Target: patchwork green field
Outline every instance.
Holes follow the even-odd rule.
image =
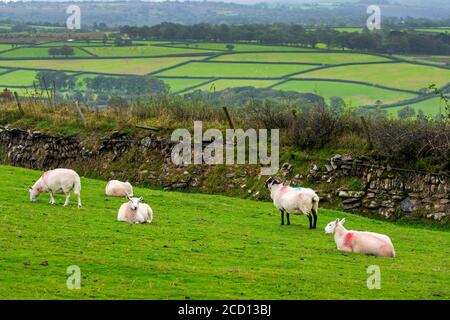
[[[307,63],[330,64],[355,63],[368,62],[378,62],[389,61],[389,59],[377,56],[363,54],[341,53],[326,53],[304,52],[297,52],[295,53],[289,52],[287,53],[260,53],[244,54],[246,53],[228,54],[222,55],[211,60],[226,61],[244,61],[267,62],[288,62]]]
[[[393,88],[418,91],[423,88],[427,88],[429,83],[433,82],[440,86],[447,84],[450,79],[450,70],[443,69],[420,65],[416,65],[405,63],[399,63],[395,64],[363,65],[341,66],[314,71],[304,75],[295,76],[301,78],[311,78],[334,79],[360,81],[381,85]]]
[[[171,88],[171,93],[184,93],[191,90],[204,90],[215,91],[241,86],[270,87],[279,82],[275,89],[321,94],[327,100],[334,96],[341,97],[349,106],[356,107],[381,103],[395,106],[426,92],[430,82],[442,87],[449,85],[450,71],[448,67],[449,57],[441,56],[382,56],[349,51],[341,52],[286,46],[275,46],[246,43],[234,43],[231,51],[228,43],[209,43],[203,42],[183,43],[137,40],[132,47],[116,47],[111,39],[104,44],[101,39],[88,41],[72,41],[49,42],[2,52],[11,48],[10,44],[0,44],[0,64],[0,68],[30,69],[26,72],[2,76],[0,70],[0,87],[23,85],[30,85],[30,75],[41,70],[58,70],[87,73],[77,80],[98,75],[143,75],[150,74],[165,81]],[[48,56],[48,47],[70,45],[75,47],[75,58],[67,59],[62,58],[54,59]],[[431,96],[427,96],[428,100],[412,106],[417,109],[425,108],[424,113],[432,116],[437,114],[441,108],[436,108]],[[356,83],[339,83],[332,80],[354,81]],[[78,90],[85,90],[84,85],[77,85]],[[288,81],[302,78],[308,81]],[[377,88],[372,85],[382,86],[387,88]],[[156,58],[145,58],[148,56],[159,56]],[[408,60],[402,62],[398,58]],[[395,115],[396,111],[389,112]],[[172,55],[183,55],[178,57]]]
[[[306,217],[293,216],[291,226],[279,226],[279,216],[272,204],[219,196],[191,194],[136,188],[135,194],[144,198],[154,211],[153,223],[145,225],[132,225],[117,222],[117,211],[123,199],[104,197],[105,182],[82,178],[82,209],[77,209],[73,198],[70,207],[62,208],[63,197],[58,196],[56,206],[48,205],[48,195],[42,195],[37,203],[30,203],[27,189],[30,184],[41,176],[40,172],[0,165],[1,190],[0,195],[0,237],[2,246],[0,299],[265,299],[449,299],[450,233],[445,227],[414,225],[381,221],[335,211],[319,209],[318,230],[308,230]],[[324,226],[338,217],[346,217],[348,228],[386,233],[392,238],[397,254],[396,258],[381,258],[338,252],[332,237],[324,234]],[[371,265],[379,265],[381,273],[381,290],[367,289],[367,268]],[[81,290],[67,290],[67,267],[77,265],[81,273]],[[16,194],[15,201],[11,201],[10,194]]]
[[[17,70],[3,75],[0,78],[0,85],[19,86],[30,86],[32,85],[37,73],[36,71],[21,70]]]
[[[113,49],[104,47],[92,47],[88,48],[89,52],[100,57],[119,56],[149,56],[170,55],[194,53],[198,54],[203,52],[206,53],[211,51],[205,50],[189,49],[181,48],[177,48],[154,46],[133,46],[131,47],[117,47]]]
[[[49,53],[49,48],[39,47],[26,47],[1,53],[0,54],[0,58],[53,58]],[[69,57],[88,57],[92,55],[78,48],[74,48],[74,55]]]
[[[195,57],[165,57],[161,58],[124,59],[117,60],[112,59],[66,60],[34,60],[16,61],[12,60],[4,61],[0,61],[0,66],[16,67],[42,69],[64,70],[77,71],[100,73],[129,74],[143,75],[152,72],[190,60],[195,60]]]
[[[324,81],[297,81],[293,80],[274,87],[274,89],[291,91],[310,92],[323,96],[329,102],[331,97],[345,97],[344,100],[347,106],[370,105],[375,105],[379,99],[383,103],[389,104],[401,100],[407,100],[416,97],[417,95],[374,87],[366,85],[362,85],[349,83],[344,83]]]
[[[193,62],[182,66],[162,72],[157,74],[157,76],[178,76],[201,77],[262,77],[266,78],[271,77],[280,77],[288,74],[307,70],[312,68],[311,66],[301,65],[290,65],[268,64],[257,65],[249,63],[236,63],[232,64],[208,62],[209,63],[201,62]]]
[[[194,90],[203,90],[212,92],[224,90],[228,88],[240,87],[251,86],[257,88],[266,88],[278,82],[275,80],[227,80],[217,80],[209,83],[203,86],[197,88]]]

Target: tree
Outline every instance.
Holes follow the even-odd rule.
[[[397,114],[400,119],[406,119],[411,118],[416,116],[416,110],[413,108],[409,106],[407,106],[397,111]]]
[[[227,50],[231,51],[236,47],[232,44],[227,44],[226,46]]]

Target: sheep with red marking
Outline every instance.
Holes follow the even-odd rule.
[[[118,214],[118,221],[126,222],[131,223],[137,224],[142,223],[151,223],[153,218],[153,212],[149,205],[142,203],[144,198],[132,198],[127,196],[128,202],[121,205]]]
[[[301,188],[299,187],[295,188],[285,185],[275,178],[271,177],[265,182],[265,187],[268,188],[275,207],[281,212],[281,225],[284,225],[284,215],[286,212],[287,224],[290,225],[290,214],[302,214],[308,217],[310,229],[316,229],[318,214],[319,197],[314,190],[307,188]]]
[[[112,180],[107,183],[106,189],[105,187],[105,192],[107,196],[120,197],[133,197],[133,189],[132,185],[128,182],[124,182],[117,180]]]
[[[325,234],[334,234],[334,239],[338,250],[346,252],[351,252],[377,256],[391,257],[395,257],[395,251],[391,240],[388,236],[381,234],[370,232],[348,230],[344,227],[345,219],[344,219],[331,222],[325,227]]]
[[[70,191],[73,190],[78,200],[78,206],[80,209],[82,205],[80,197],[81,189],[81,184],[79,175],[75,171],[68,169],[54,169],[56,170],[51,170],[44,173],[29,190],[30,198],[31,202],[36,202],[40,194],[44,192],[48,192],[50,196],[50,204],[55,204],[54,194],[62,193],[66,195],[66,200],[63,206],[67,206],[69,203],[70,195]]]

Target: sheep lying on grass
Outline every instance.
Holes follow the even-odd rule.
[[[388,236],[381,234],[370,232],[355,231],[351,230],[349,231],[343,226],[345,222],[345,217],[344,219],[331,222],[326,226],[325,231],[326,234],[333,234],[336,245],[338,250],[348,252],[362,253],[363,254],[378,256],[395,257],[395,251],[391,240]]]
[[[50,195],[50,204],[55,204],[54,194],[65,193],[66,198],[64,206],[68,206],[70,197],[70,192],[73,188],[75,194],[78,199],[78,205],[79,209],[82,206],[80,197],[81,189],[81,184],[79,175],[75,171],[68,169],[54,169],[56,170],[51,170],[44,173],[29,190],[31,202],[36,202],[40,194],[47,191]]]
[[[120,197],[125,197],[130,196],[128,197],[133,197],[133,189],[132,185],[128,182],[123,182],[116,180],[112,180],[110,181],[109,181],[105,189],[105,192],[107,196]]]
[[[286,186],[276,179],[272,177],[266,181],[265,185],[270,191],[271,197],[276,208],[280,210],[281,214],[281,225],[284,225],[284,214],[286,211],[287,223],[290,226],[290,214],[303,214],[308,217],[310,229],[316,229],[318,214],[319,197],[312,189],[306,188],[294,188]],[[314,219],[314,223],[312,220],[312,215]]]
[[[127,203],[122,204],[119,210],[118,215],[118,221],[120,221],[137,224],[142,223],[151,223],[153,216],[153,212],[149,205],[142,203],[143,198],[133,198],[127,197],[128,201]]]

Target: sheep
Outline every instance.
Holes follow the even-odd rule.
[[[47,191],[50,195],[50,204],[54,205],[55,203],[54,194],[64,193],[66,197],[64,205],[66,207],[69,203],[70,196],[70,192],[73,188],[75,194],[78,199],[78,207],[81,208],[82,207],[80,194],[81,192],[81,183],[79,175],[75,171],[68,169],[54,169],[44,173],[29,190],[30,198],[30,202],[36,202],[40,194]]]
[[[118,221],[121,222],[136,223],[134,224],[145,223],[151,223],[153,218],[153,212],[149,205],[142,203],[143,198],[132,198],[127,195],[128,202],[121,205],[118,214]]]
[[[132,185],[128,182],[123,182],[116,180],[112,180],[107,183],[106,189],[105,187],[105,192],[107,196],[121,197],[125,197],[130,196],[128,197],[133,197],[133,189]]]
[[[275,207],[281,212],[281,225],[284,225],[284,214],[286,211],[287,223],[290,226],[290,214],[303,214],[308,217],[310,229],[316,229],[318,216],[319,197],[312,189],[299,187],[297,188],[293,188],[285,185],[278,180],[272,177],[271,177],[265,182],[265,187],[268,188]],[[314,223],[312,220],[313,215]]]
[[[351,230],[349,231],[343,226],[345,222],[345,217],[344,219],[331,222],[325,227],[325,234],[334,234],[334,239],[338,250],[346,252],[351,252],[377,256],[394,257],[396,254],[391,240],[388,236],[381,234],[370,232],[355,231]]]

